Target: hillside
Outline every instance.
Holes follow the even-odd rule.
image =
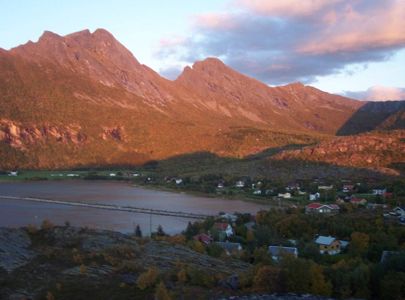
[[[402,101],[369,102],[368,102],[359,109],[346,123],[343,127],[338,130],[337,135],[350,135],[362,133],[374,130],[384,130],[405,129],[405,100]]]
[[[290,150],[284,151],[270,158],[281,161],[296,160],[315,162],[324,162],[332,165],[348,167],[363,168],[381,172],[392,175],[400,175],[400,171],[398,171],[405,162],[405,131],[400,130],[388,132],[376,132],[344,137],[337,137],[331,140],[322,142],[313,146],[308,146],[298,150]]]
[[[217,59],[209,58],[186,68],[177,80],[169,81],[138,61],[134,56],[106,30],[98,29],[92,33],[86,30],[63,36],[46,31],[37,42],[30,42],[7,51],[0,50],[0,153],[3,158],[0,168],[62,168],[140,164],[152,160],[158,160],[189,153],[204,151],[223,156],[241,157],[273,148],[292,144],[306,145],[329,139],[341,128],[345,127],[364,103],[331,94],[297,83],[279,87],[270,87],[256,80],[236,72]],[[380,127],[389,129],[401,124],[403,117],[386,119]]]

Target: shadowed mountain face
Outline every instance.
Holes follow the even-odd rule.
[[[87,30],[63,36],[46,31],[36,43],[31,42],[8,51],[0,50],[0,154],[4,159],[0,164],[1,168],[60,168],[95,165],[127,165],[198,151],[207,151],[221,155],[242,156],[259,152],[267,148],[283,146],[290,144],[310,144],[334,135],[364,103],[332,94],[298,83],[280,87],[270,87],[258,81],[236,72],[217,59],[210,58],[186,68],[176,81],[166,80],[149,68],[139,63],[134,56],[107,31],[100,29],[92,33]]]
[[[382,130],[405,129],[405,100],[401,101],[371,102],[367,103],[361,107],[351,117],[337,132],[337,135],[350,135],[362,133],[374,130]]]

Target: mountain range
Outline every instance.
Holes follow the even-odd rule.
[[[378,130],[378,135],[394,136],[398,139],[399,151],[404,150],[402,131],[405,127],[405,101],[381,103],[369,103],[327,93],[310,86],[297,83],[276,87],[272,87],[235,71],[216,58],[210,58],[194,63],[192,67],[186,67],[176,80],[167,80],[148,67],[138,62],[134,55],[103,28],[92,32],[86,30],[62,36],[46,31],[37,42],[30,42],[7,51],[0,48],[0,154],[2,158],[0,165],[1,169],[24,168],[63,168],[118,165],[134,165],[189,153],[204,151],[223,156],[241,157],[261,152],[267,149],[289,145],[315,145],[334,142],[337,137],[363,133]],[[393,162],[404,162],[404,157],[400,155]]]

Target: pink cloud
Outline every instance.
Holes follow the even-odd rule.
[[[368,101],[386,101],[405,100],[405,88],[394,87],[378,86],[373,86],[365,91],[351,92],[346,92],[345,95],[356,99]]]
[[[380,86],[375,86],[370,88],[369,88],[366,93],[364,100],[371,101],[378,101],[397,100],[404,100],[405,98],[405,89],[403,88],[390,87]]]
[[[384,1],[384,6],[378,5],[367,9],[367,13],[348,4],[343,8],[335,9],[327,14],[323,19],[324,25],[323,29],[318,31],[316,36],[309,38],[307,42],[302,44],[297,45],[297,51],[305,53],[314,54],[333,53],[351,51],[361,51],[366,49],[398,47],[405,45],[405,1]]]
[[[328,8],[338,3],[344,3],[344,0],[285,0],[279,1],[257,0],[236,0],[234,2],[236,6],[240,6],[250,10],[256,13],[272,16],[286,17],[287,16],[309,16],[315,13]]]
[[[188,63],[211,56],[220,57],[228,64],[239,71],[271,84],[281,84],[294,81],[313,82],[320,76],[339,73],[349,65],[383,61],[389,59],[397,50],[405,48],[405,0],[284,0],[280,1],[266,0],[231,0],[229,10],[221,13],[200,14],[194,17],[192,32],[187,38],[171,46],[167,42],[158,53],[162,57],[169,57]]]
[[[205,13],[207,14],[202,14],[195,16],[195,18],[194,23],[196,27],[212,29],[218,28],[225,29],[231,29],[236,25],[233,21],[232,15],[224,13],[225,14],[211,13]]]

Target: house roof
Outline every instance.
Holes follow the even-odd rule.
[[[351,198],[351,200],[349,201],[356,203],[358,203],[366,201],[366,199],[362,198]]]
[[[194,239],[205,243],[210,243],[213,239],[208,235],[204,233],[200,233],[202,234],[198,234],[194,236]]]
[[[269,246],[269,252],[270,252],[272,256],[279,256],[279,255],[284,253],[296,255],[298,252],[298,251],[296,247],[292,247],[274,246]]]
[[[336,239],[336,238],[329,236],[320,236],[315,240],[315,244],[316,243],[320,245],[331,245]]]
[[[393,257],[398,256],[405,255],[405,251],[383,251],[382,253],[380,262],[382,263],[388,260]]]
[[[228,242],[216,242],[217,246],[218,245],[227,251],[230,252],[241,249],[242,247],[240,243]]]
[[[306,206],[308,207],[306,208],[317,209],[323,206],[322,204],[318,203],[312,203]]]
[[[216,223],[214,224],[214,228],[216,228],[216,229],[225,231],[227,228],[229,224],[227,223]]]

